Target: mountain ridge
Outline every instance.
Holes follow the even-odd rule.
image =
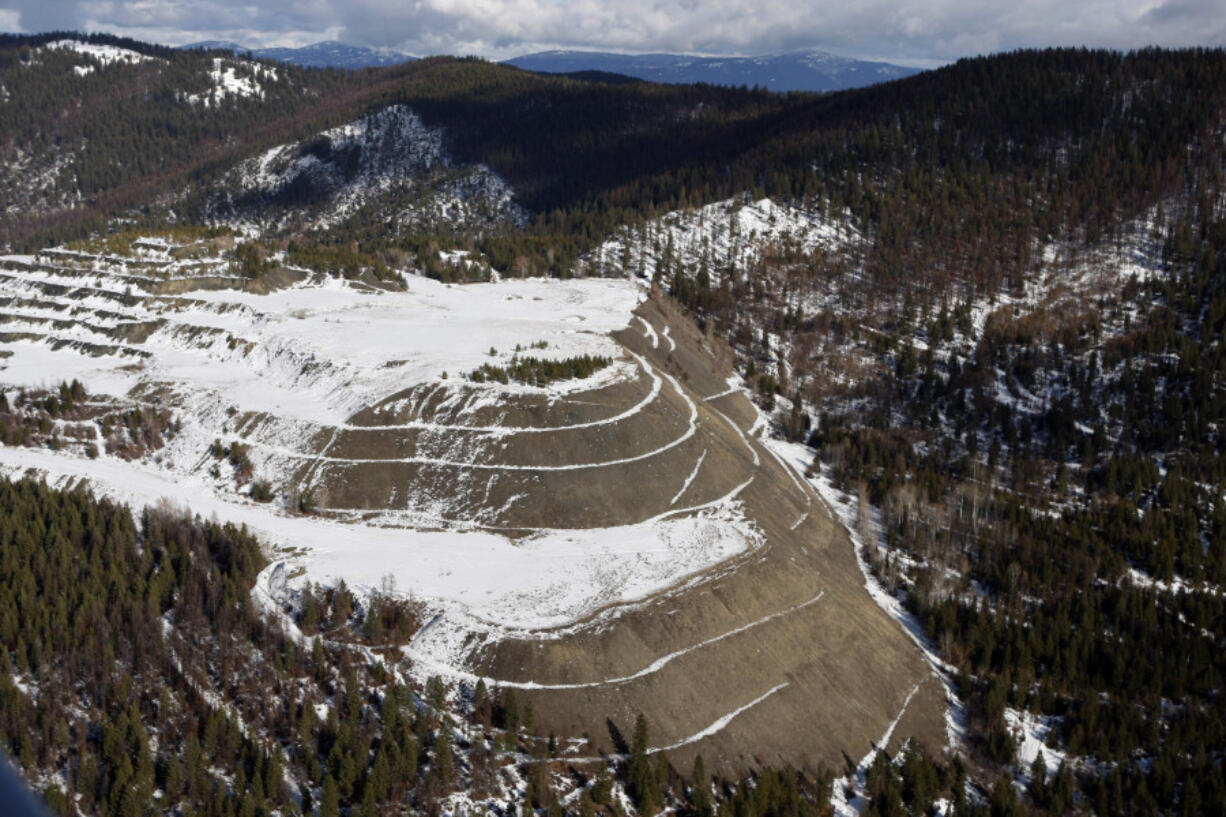
[[[357,46],[337,41],[322,41],[299,47],[283,47],[249,48],[233,41],[208,40],[188,44],[178,47],[184,50],[227,50],[240,54],[250,53],[257,58],[289,63],[303,67],[356,69],[378,67],[388,67],[414,61],[416,57],[395,51]]]
[[[666,84],[706,83],[714,85],[760,87],[775,91],[837,91],[915,75],[922,69],[885,62],[848,58],[817,49],[801,49],[757,56],[709,56],[657,52],[637,54],[579,50],[556,49],[523,54],[500,62],[534,72],[566,75],[589,73],[617,75]],[[252,48],[233,41],[207,40],[179,46],[183,50],[227,50],[239,55],[250,53],[253,57],[284,62],[304,67],[354,69],[395,66],[418,58],[389,49],[377,49],[335,41],[323,41],[299,47]]]
[[[538,72],[571,74],[580,71],[600,71],[668,84],[706,83],[715,85],[756,86],[773,91],[832,91],[849,89],[914,75],[922,70],[888,63],[847,58],[816,49],[806,49],[777,54],[746,57],[705,56],[662,53],[632,54],[570,50],[543,51],[512,58],[503,62],[517,67]]]

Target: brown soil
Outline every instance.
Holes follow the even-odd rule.
[[[934,747],[944,744],[944,689],[913,642],[868,596],[846,532],[815,492],[794,477],[759,440],[747,436],[758,414],[742,392],[728,392],[728,352],[663,300],[650,299],[635,313],[655,331],[655,343],[637,320],[615,337],[665,379],[657,396],[636,413],[606,423],[650,396],[651,378],[645,375],[563,398],[509,396],[499,402],[465,380],[410,389],[352,417],[346,429],[320,428],[304,436],[300,451],[349,461],[293,459],[294,488],[313,491],[322,508],[337,511],[411,510],[509,529],[602,527],[628,524],[720,499],[748,481],[737,499],[765,537],[761,547],[642,603],[604,612],[564,632],[533,633],[480,647],[469,659],[476,671],[496,680],[572,688],[519,690],[534,705],[539,732],[591,737],[602,750],[613,750],[609,723],[627,735],[639,711],[648,716],[654,746],[680,745],[669,754],[684,769],[700,751],[712,770],[731,773],[761,764],[791,764],[809,771],[838,770],[863,756],[902,713],[888,749],[913,736]],[[385,427],[412,422],[451,425],[499,425],[512,430],[502,436],[456,428]],[[241,425],[245,437],[259,439],[263,417],[249,417]],[[495,467],[394,461],[413,457],[439,458]],[[742,707],[742,711],[701,740],[686,742]],[[665,656],[675,656],[654,671],[643,672]],[[692,410],[697,414],[694,433],[686,437]]]
[[[912,735],[936,748],[944,744],[944,689],[908,636],[868,596],[846,533],[814,491],[800,487],[758,441],[751,441],[761,465],[753,469],[752,456],[727,418],[747,431],[756,414],[741,393],[699,403],[708,456],[690,491],[708,497],[751,471],[757,476],[741,496],[746,511],[766,535],[767,544],[756,552],[712,570],[706,579],[622,611],[611,611],[575,632],[501,641],[473,657],[479,670],[490,678],[544,684],[592,684],[575,689],[517,691],[534,704],[540,732],[589,736],[605,751],[614,749],[608,722],[627,735],[638,712],[647,714],[655,747],[680,743],[705,730],[730,713],[761,698],[712,735],[669,751],[673,763],[684,770],[701,751],[710,768],[731,773],[762,764],[792,764],[810,771],[843,769],[846,755],[858,761],[903,713],[887,749],[895,750]],[[639,311],[660,333],[666,324],[678,346],[671,351],[663,338],[656,349],[633,327],[619,338],[629,347],[677,373],[695,399],[726,391],[726,372],[719,367],[719,350],[688,323],[669,318],[650,301]],[[647,506],[664,482],[690,472],[680,451],[666,470],[636,495]],[[621,481],[633,476],[609,472],[592,481],[592,494],[617,495]],[[653,672],[622,682],[607,681],[637,675],[658,659],[688,649]],[[625,509],[631,519],[651,513]]]

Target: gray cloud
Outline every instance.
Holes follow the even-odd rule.
[[[845,54],[929,65],[967,55],[1022,47],[1076,45],[1127,48],[1149,45],[1226,45],[1226,15],[1221,14],[1220,0],[933,0],[873,0],[797,3],[793,0],[325,0],[262,0],[253,3],[218,0],[0,0],[0,22],[28,32],[61,29],[106,31],[176,44],[203,39],[232,39],[251,46],[294,45],[333,38],[364,45],[390,47],[416,54],[459,53],[499,58],[546,48],[569,48],[755,55],[812,46]]]

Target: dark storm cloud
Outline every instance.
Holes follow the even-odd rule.
[[[0,0],[0,25],[32,32],[53,29],[102,30],[176,44],[201,39],[233,39],[248,45],[300,44],[330,37],[366,45],[391,47],[414,53],[473,53],[497,57],[546,48],[723,53],[764,53],[804,47],[827,48],[851,55],[918,61],[941,61],[965,55],[1029,46],[1080,45],[1127,48],[1151,44],[1170,46],[1226,44],[1226,22],[1218,0],[1170,0],[1161,3],[1132,0],[1025,0],[986,2],[967,0],[917,0],[797,3],[793,0],[385,0],[255,0],[246,3],[203,0]]]

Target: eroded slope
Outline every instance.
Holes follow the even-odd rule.
[[[390,292],[283,269],[275,292],[254,291],[217,258],[177,259],[173,248],[148,240],[133,258],[59,252],[6,260],[0,273],[0,316],[5,332],[4,382],[17,387],[73,377],[117,401],[168,407],[178,417],[178,434],[142,462],[10,448],[0,450],[6,471],[34,468],[54,479],[88,478],[100,491],[147,503],[162,497],[251,526],[277,544],[296,549],[266,575],[262,590],[291,604],[296,582],[345,580],[360,588],[377,588],[386,578],[427,605],[434,617],[405,649],[419,672],[467,682],[483,677],[534,698],[544,726],[563,734],[587,734],[608,749],[608,720],[626,729],[639,710],[652,719],[659,747],[703,754],[728,770],[761,762],[836,767],[844,752],[859,757],[902,716],[893,734],[943,742],[941,686],[903,632],[868,597],[845,534],[816,492],[763,445],[757,410],[729,380],[714,343],[630,280],[520,281],[455,288],[415,279],[407,292]],[[537,386],[479,383],[465,375],[484,363],[507,366],[528,353],[558,360],[589,353],[611,361],[586,378]],[[275,499],[253,502],[262,481]],[[314,513],[298,513],[306,496]]]

